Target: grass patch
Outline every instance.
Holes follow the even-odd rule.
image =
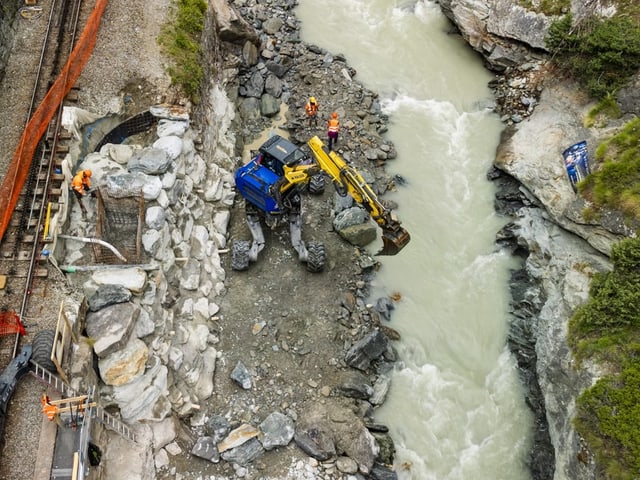
[[[636,118],[627,123],[618,134],[601,143],[596,150],[592,165],[593,173],[578,184],[579,193],[592,202],[593,208],[598,209],[607,208],[621,211],[629,224],[636,224],[640,219],[640,119]]]
[[[552,16],[561,15],[568,12],[570,9],[571,4],[570,0],[519,0],[519,5],[531,11],[538,13],[542,13],[548,16]]]
[[[594,127],[601,128],[605,128],[608,124],[609,119],[618,119],[622,117],[622,112],[616,100],[615,96],[611,94],[608,94],[600,100],[596,106],[591,109],[588,113],[584,123],[585,128],[590,128]]]
[[[637,420],[640,416],[640,362],[638,358],[640,345],[635,345],[634,349],[630,352],[631,356],[620,373],[600,379],[594,386],[583,393],[577,401],[578,411],[575,422],[576,428],[583,433],[586,440],[595,452],[598,465],[604,472],[603,478],[619,480],[636,480],[640,474],[640,425]]]
[[[158,40],[163,51],[171,60],[171,64],[168,68],[168,72],[174,85],[179,86],[194,104],[199,102],[200,85],[203,75],[201,37],[204,26],[207,4],[206,0],[175,0],[170,15],[170,21],[163,27]]]

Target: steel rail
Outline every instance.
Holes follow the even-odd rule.
[[[50,151],[43,150],[38,161],[38,171],[35,175],[37,183],[32,195],[27,224],[36,216],[35,233],[31,249],[25,284],[19,314],[21,319],[26,316],[35,274],[40,258],[39,252],[42,247],[42,229],[46,208],[49,198],[52,174],[54,170],[56,151],[62,118],[62,109],[60,104],[55,120]],[[36,102],[46,55],[50,45],[55,8],[61,3],[57,0],[53,0],[45,37],[43,41],[39,62],[30,105],[28,122],[34,109]],[[73,0],[72,22],[70,26],[70,41],[67,56],[71,54],[76,41],[80,15],[83,0]],[[16,333],[14,339],[12,357],[16,356],[20,347],[20,334]],[[68,0],[62,0],[62,8],[58,8],[58,12],[64,11]],[[44,161],[49,154],[48,161]],[[59,49],[59,44],[54,47]],[[63,28],[62,24],[58,27]]]

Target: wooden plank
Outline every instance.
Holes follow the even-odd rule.
[[[6,279],[7,279],[6,275],[0,275],[0,290],[4,289],[6,285]]]

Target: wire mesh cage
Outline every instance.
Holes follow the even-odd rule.
[[[144,198],[142,193],[122,198],[110,197],[104,188],[97,188],[97,214],[96,237],[110,244],[121,254],[126,258],[126,263],[141,263],[142,259],[141,237],[144,212]],[[96,262],[108,264],[120,264],[124,261],[116,255],[112,250],[95,242],[93,246]]]

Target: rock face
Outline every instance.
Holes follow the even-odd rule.
[[[568,180],[562,157],[563,150],[575,142],[587,140],[592,155],[600,138],[611,132],[583,127],[583,118],[591,105],[579,93],[576,85],[549,77],[538,89],[534,108],[527,110],[527,122],[505,115],[508,124],[497,152],[495,166],[517,181],[519,191],[514,195],[502,191],[503,211],[514,216],[514,221],[498,234],[498,241],[512,244],[514,251],[526,250],[526,258],[521,278],[514,277],[514,317],[509,340],[518,361],[528,391],[527,396],[536,416],[536,431],[532,456],[530,461],[533,477],[540,480],[596,479],[596,464],[572,425],[577,395],[594,383],[601,373],[596,365],[583,365],[578,370],[567,344],[567,327],[569,319],[577,307],[587,299],[592,274],[611,268],[607,257],[613,243],[632,233],[614,212],[605,213],[599,223],[585,220],[581,214],[585,201],[575,194]],[[544,38],[552,19],[528,11],[511,0],[442,0],[442,9],[472,47],[483,55],[489,67],[500,74],[514,72],[530,61],[544,62]],[[576,18],[584,14],[582,2],[572,2],[572,13]],[[514,80],[506,80],[503,84],[518,88]],[[627,93],[627,106],[634,104]]]
[[[440,4],[443,12],[457,27],[469,45],[483,55],[490,69],[501,72],[508,68],[525,63],[530,58],[532,53],[531,49],[538,50],[545,50],[544,39],[552,18],[528,10],[513,0],[440,0]]]

